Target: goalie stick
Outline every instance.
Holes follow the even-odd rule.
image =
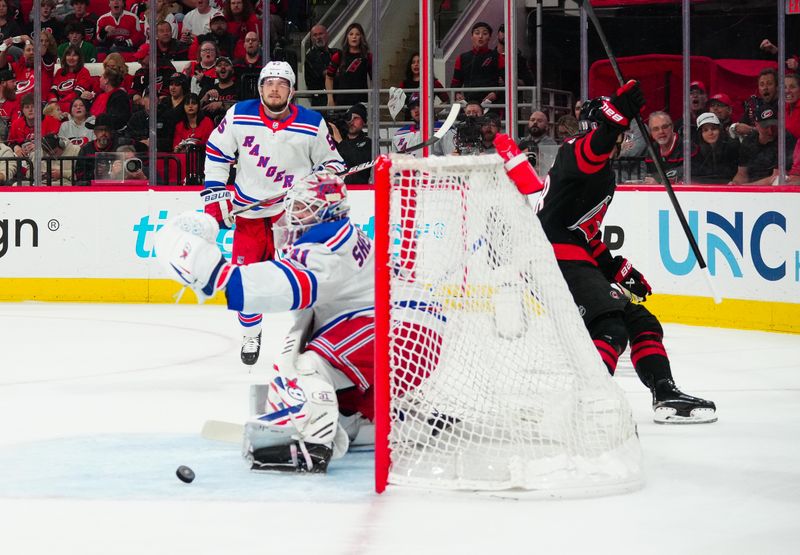
[[[235,444],[241,444],[244,432],[244,425],[233,422],[218,420],[207,420],[203,425],[201,432],[201,437],[207,440]],[[371,450],[374,444],[374,426],[362,425],[356,438],[350,442],[350,450]]]
[[[447,117],[441,126],[429,139],[405,149],[400,153],[405,154],[411,153],[432,146],[442,139],[447,132],[451,129],[457,118],[461,108],[461,104],[457,103],[453,104]],[[230,212],[230,218],[263,205],[269,204],[282,197],[286,192],[282,192],[266,198],[245,205]],[[345,177],[373,167],[377,163],[377,159],[354,166],[336,174],[338,177]]]

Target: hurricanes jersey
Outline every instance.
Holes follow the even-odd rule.
[[[623,131],[618,127],[604,122],[587,134],[569,139],[560,147],[554,163],[547,176],[538,214],[547,238],[553,245],[558,260],[585,260],[594,264],[598,248],[603,249],[598,239],[601,225],[616,188],[616,177],[610,166],[609,159],[617,137]]]

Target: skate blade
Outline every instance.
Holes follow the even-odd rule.
[[[654,408],[654,422],[660,424],[699,424],[712,423],[718,420],[715,410],[708,408],[697,408],[692,410],[689,416],[678,415],[676,408],[664,407]]]

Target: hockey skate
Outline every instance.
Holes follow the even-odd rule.
[[[261,332],[256,336],[244,336],[241,351],[241,359],[244,364],[249,365],[254,365],[258,360],[260,352],[260,346]]]
[[[680,391],[671,379],[666,378],[657,381],[651,389],[653,396],[654,422],[661,424],[685,424],[712,423],[717,421],[716,408],[714,402],[691,396]]]

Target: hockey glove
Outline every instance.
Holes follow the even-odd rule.
[[[503,158],[507,175],[523,195],[528,195],[542,190],[543,185],[537,174],[524,153],[522,153],[512,138],[505,134],[497,134],[494,140],[495,147],[499,155]]]
[[[232,227],[234,218],[231,214],[232,209],[231,194],[224,185],[209,186],[200,193],[203,200],[205,213],[213,217],[222,228],[229,229]]]
[[[617,256],[613,259],[617,269],[612,279],[630,295],[631,299],[637,302],[645,302],[647,295],[652,293],[650,285],[641,273],[635,269],[629,261],[621,256]]]
[[[645,99],[637,80],[630,80],[617,90],[615,96],[611,98],[611,103],[616,111],[628,121],[635,117],[645,105]],[[608,116],[604,105],[603,111]]]

